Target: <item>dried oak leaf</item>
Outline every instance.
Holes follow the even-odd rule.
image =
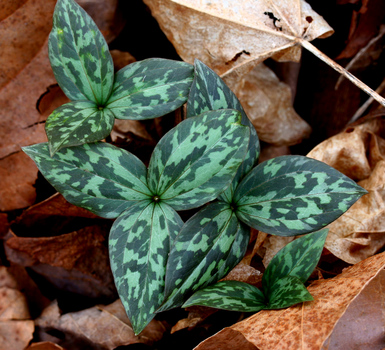
[[[75,341],[73,338],[78,338],[83,339],[94,345],[99,345],[107,349],[114,349],[119,346],[127,345],[137,343],[144,343],[150,345],[161,339],[166,329],[160,321],[152,320],[148,326],[136,337],[120,300],[118,300],[111,304],[106,306],[97,306],[77,312],[69,313],[61,315],[56,302],[50,305],[35,322],[36,326],[58,330],[67,334]]]
[[[385,124],[382,109],[377,115],[348,127],[345,131],[330,138],[320,144],[311,151],[308,156],[326,163],[355,180],[369,192],[359,200],[342,216],[328,226],[329,232],[325,245],[327,249],[340,259],[352,264],[356,263],[378,252],[385,244],[385,194],[384,190],[385,182]]]
[[[260,140],[276,146],[289,146],[299,143],[310,135],[311,131],[310,127],[295,111],[292,105],[291,90],[288,85],[280,81],[271,69],[261,63],[257,66],[240,80],[234,90],[252,123],[256,129]]]
[[[316,281],[309,286],[308,290],[314,298],[314,301],[302,303],[283,310],[263,310],[247,319],[223,330],[198,345],[195,350],[212,350],[220,348],[224,350],[237,348],[242,349],[249,349],[251,345],[255,349],[263,350],[272,349],[299,349],[320,350],[324,342],[331,334],[335,325],[351,303],[369,283],[385,266],[385,253],[381,253],[348,268],[335,278]]]
[[[311,8],[305,1],[297,0],[283,0],[279,1],[263,0],[259,1],[247,0],[234,2],[181,0],[144,0],[163,31],[172,43],[183,60],[192,63],[196,57],[208,65],[221,75],[230,70],[243,74],[248,72],[253,66],[267,58],[273,56],[282,60],[299,60],[301,50],[297,45],[302,39],[310,41],[318,37],[327,37],[333,33],[332,28],[317,14]]]

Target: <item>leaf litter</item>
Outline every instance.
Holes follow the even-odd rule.
[[[75,286],[85,295],[94,298],[90,289],[103,290],[101,276],[107,271],[99,265],[95,275],[92,259],[100,263],[104,236],[95,228],[76,227],[77,220],[90,220],[88,227],[96,223],[95,218],[85,212],[77,212],[77,208],[65,207],[65,201],[57,195],[46,203],[27,209],[11,226],[16,235],[10,231],[5,239],[7,256],[1,256],[2,261],[19,267],[12,273],[27,277],[24,267],[45,279],[44,283],[38,281],[38,287],[22,286],[7,271],[5,280],[7,300],[14,300],[14,307],[6,309],[5,315],[23,319],[0,320],[0,335],[11,343],[4,343],[7,349],[24,349],[30,342],[35,327],[31,318],[35,320],[41,342],[31,344],[28,349],[63,349],[58,344],[61,340],[54,337],[50,330],[62,330],[69,347],[84,344],[93,348],[111,348],[139,341],[131,337],[129,322],[121,309],[119,310],[118,301],[108,306],[98,306],[83,310],[73,310],[66,308],[64,315],[54,303],[51,307],[56,310],[49,326],[42,321],[49,307],[36,319],[49,301],[41,295],[37,297],[27,290],[38,292],[38,288],[47,283],[61,289],[64,284]],[[373,316],[369,321],[377,327],[371,327],[373,337],[359,340],[353,337],[353,331],[349,329],[357,320],[357,313],[349,319],[343,319],[360,299],[364,298],[357,310],[368,309],[368,300],[373,300],[377,290],[377,298],[373,305],[381,306],[381,273],[369,283],[383,262],[383,256],[377,253],[383,249],[382,233],[383,179],[383,119],[381,114],[349,127],[329,143],[324,145],[316,152],[320,158],[335,159],[330,164],[357,181],[370,192],[357,207],[353,207],[349,218],[344,215],[332,230],[326,252],[332,253],[343,261],[358,264],[334,278],[314,282],[308,289],[319,298],[312,307],[298,306],[282,311],[284,315],[275,317],[277,325],[284,328],[288,325],[295,327],[299,309],[317,315],[326,312],[331,323],[323,325],[321,340],[325,340],[324,349],[338,349],[336,344],[347,337],[358,343],[366,344],[365,340],[383,347],[380,337],[381,315]],[[191,43],[191,52],[196,51],[195,57],[206,54],[213,63],[237,92],[246,108],[250,103],[248,114],[255,117],[255,124],[264,141],[269,143],[262,150],[272,148],[273,152],[288,152],[287,145],[298,143],[308,136],[310,129],[306,122],[297,116],[291,104],[292,96],[282,91],[287,90],[268,67],[256,66],[257,62],[272,54],[277,60],[298,59],[300,51],[292,41],[259,54],[244,45],[219,49],[214,47],[209,52],[199,36],[188,40],[183,39],[177,44],[173,41],[182,37],[184,27],[179,22],[177,30],[171,31],[161,24],[162,28],[174,43],[182,57],[183,50],[190,51],[182,46]],[[35,175],[28,180],[25,162],[16,158],[19,144],[37,143],[44,124],[39,124],[57,104],[62,104],[63,95],[54,87],[55,81],[44,81],[52,75],[48,69],[43,80],[34,58],[7,86],[28,86],[24,94],[29,97],[31,86],[28,75],[33,70],[42,83],[38,93],[34,94],[22,110],[19,104],[12,104],[5,114],[9,121],[19,111],[24,125],[31,125],[28,119],[32,117],[38,99],[40,108],[33,120],[33,133],[29,132],[23,136],[16,125],[13,140],[5,142],[4,162],[1,169],[2,179],[11,179],[3,185],[1,209],[7,211],[28,206],[35,201],[34,187]],[[287,242],[275,243],[273,237],[266,237],[261,231],[256,242],[250,242],[249,255],[233,271],[228,277],[257,284],[263,270],[262,257],[266,266],[279,245],[284,246]],[[281,34],[291,26],[299,29],[312,26],[313,38],[330,35],[332,28],[302,1],[304,10],[301,21],[286,22],[273,11],[267,10],[262,17],[270,31],[279,39],[270,41],[277,44],[283,38]],[[209,315],[214,309],[193,310],[185,321],[176,322],[172,332],[185,334],[186,326],[190,331],[197,327],[211,328]],[[236,330],[224,329],[227,345],[231,348],[256,349],[239,331],[243,327],[239,324],[234,326]],[[128,133],[137,133],[139,137],[154,143],[153,134],[146,124],[138,126],[117,126],[117,137],[127,138]],[[168,20],[174,22],[179,20],[176,15],[189,14],[191,9],[175,1],[151,1],[166,6],[161,11],[176,14]],[[151,344],[160,340],[170,330],[165,324],[156,320],[156,326],[147,330],[150,334],[144,343]],[[214,24],[225,29],[229,24],[228,19],[221,19],[214,23],[208,14],[203,15],[192,11],[201,28],[213,28]],[[341,298],[348,289],[343,279],[356,268],[354,277],[348,275],[347,280],[352,287],[346,300],[340,304]],[[26,2],[20,1],[3,12],[9,16]],[[8,217],[2,213],[3,234],[8,231]],[[260,349],[267,349],[278,340],[273,336]],[[258,314],[243,321],[242,325],[260,317],[272,317]],[[235,33],[244,27],[238,23],[226,35]],[[49,230],[50,220],[58,222],[57,229]],[[260,111],[267,103],[271,106],[262,117]],[[268,334],[276,334],[280,328],[271,327]],[[301,130],[296,133],[290,129],[290,123]],[[96,242],[98,248],[91,253],[89,249]],[[87,280],[88,285],[77,283],[79,279]],[[220,342],[213,340],[213,348],[217,349]],[[305,17],[311,10],[312,23]],[[265,94],[269,98],[264,100],[255,97]],[[365,292],[373,285],[374,289],[365,297]],[[68,297],[68,289],[63,288],[61,293]],[[314,30],[316,24],[322,24],[323,29]],[[112,291],[107,288],[102,292],[104,296]],[[25,80],[20,80],[24,72],[28,73]],[[282,326],[282,321],[286,316],[289,321]],[[150,0],[145,0],[154,12],[154,5],[150,5]],[[100,334],[91,333],[94,328],[99,330]],[[334,328],[328,339],[325,334]],[[273,98],[283,98],[278,104]],[[284,110],[288,115],[280,114],[279,109]],[[293,6],[290,13],[298,13]],[[280,343],[280,349],[290,348],[285,346]],[[19,174],[17,186],[13,186],[16,179]],[[38,226],[47,219],[47,225]],[[275,315],[282,315],[276,311],[270,311]],[[311,336],[303,332],[304,339]],[[270,122],[273,114],[276,122]],[[368,282],[369,286],[359,293]],[[99,328],[96,320],[102,321]],[[44,95],[50,85],[52,89]],[[201,23],[202,18],[209,20]],[[7,96],[13,101],[12,94]],[[206,342],[198,347],[207,346]],[[276,106],[278,111],[271,111]],[[12,219],[16,216],[11,212]],[[73,336],[75,327],[77,333]]]

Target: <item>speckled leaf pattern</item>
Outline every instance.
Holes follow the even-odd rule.
[[[188,63],[158,58],[153,58],[133,63],[125,67],[116,73],[115,77],[115,81],[112,92],[107,104],[114,114],[117,119],[127,119],[140,120],[158,117],[166,114],[176,109],[186,102],[193,78],[193,66]]]
[[[183,307],[187,307],[195,305],[205,306],[232,311],[247,312],[257,312],[266,308],[263,293],[257,288],[249,284],[237,281],[221,281],[216,284],[200,290],[193,294],[183,305]]]
[[[282,156],[267,161],[257,166],[242,180],[235,193],[234,198],[237,208],[237,217],[253,228],[275,235],[288,236],[303,234],[320,229],[336,219],[342,214],[363,195],[368,192],[346,176],[322,162],[302,156]]]
[[[49,116],[45,124],[45,128],[48,139],[51,157],[57,151],[65,147],[75,146],[98,141],[109,135],[113,127],[115,118],[113,114],[106,108],[100,110],[94,102],[88,101],[73,101],[58,108]]]
[[[170,244],[170,237],[175,237],[183,223],[177,213],[163,203],[159,204],[146,200],[136,204],[117,218],[111,229],[109,243],[111,266],[118,292],[123,304],[132,324],[135,334],[139,334],[154,316],[154,311],[159,307],[163,300],[164,282],[166,267]]]
[[[245,230],[227,203],[215,202],[205,207],[187,221],[182,228],[171,250],[167,266],[165,296],[166,301],[158,311],[162,311],[182,305],[189,295],[201,288],[217,281],[225,276],[242,258],[246,251],[249,239],[249,230]]]
[[[208,111],[199,116],[185,120],[167,133],[156,146],[150,160],[148,178],[148,183],[151,190],[176,210],[183,210],[198,207],[217,197],[231,182],[239,166],[244,159],[249,138],[249,128],[239,124],[240,112],[233,110]]]
[[[271,295],[275,291],[277,283],[289,276],[294,277],[299,281],[303,283],[307,280],[315,268],[320,258],[328,232],[328,229],[322,229],[322,230],[300,237],[288,244],[277,253],[270,262],[263,275],[262,283],[264,287],[264,291],[266,295]]]
[[[260,151],[259,140],[255,129],[246,114],[238,99],[235,95],[216,73],[199,60],[195,60],[194,66],[195,70],[194,80],[191,89],[187,105],[187,117],[191,117],[202,113],[209,110],[228,109],[235,109],[241,112],[242,116],[241,121],[243,125],[249,126],[250,130],[250,138],[248,146],[248,151],[244,161],[238,170],[231,187],[229,187],[227,195],[223,199],[231,203],[232,195],[232,189],[236,187],[239,182],[257,163]]]
[[[100,142],[99,143],[87,144],[63,149],[59,151],[51,158],[47,143],[32,145],[22,149],[33,159],[44,176],[70,203],[85,208],[102,217],[109,218],[115,218],[128,208],[138,201],[150,198],[151,194],[147,186],[146,178],[147,170],[145,166],[137,157],[126,151],[108,144]]]
[[[279,280],[275,284],[273,289],[268,297],[268,305],[265,309],[277,309],[289,307],[300,302],[311,301],[313,300],[313,298],[306,288],[304,284],[297,278],[292,276],[288,276],[284,278]]]
[[[107,101],[112,89],[114,77],[114,71],[112,59],[106,42],[96,25],[87,13],[73,0],[58,0],[53,17],[53,27],[49,37],[49,56],[52,68],[56,79],[65,94],[72,100],[89,100],[94,102],[99,106],[103,106]]]

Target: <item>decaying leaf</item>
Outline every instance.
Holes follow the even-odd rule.
[[[30,315],[26,299],[22,292],[16,289],[17,287],[17,282],[5,267],[1,266],[0,269],[0,350],[7,350],[11,349],[18,350],[23,350],[28,344],[32,338],[32,335],[34,331],[34,323],[30,320]]]
[[[337,323],[331,335],[324,343],[322,350],[336,350],[355,349],[375,350],[385,348],[385,340],[384,336],[385,318],[384,312],[385,298],[384,292],[385,288],[385,270],[381,270],[379,274],[375,277],[353,301]]]
[[[53,284],[64,290],[88,296],[93,298],[103,296],[109,298],[114,298],[116,293],[110,268],[106,240],[108,229],[110,227],[103,225],[94,225],[69,233],[53,237],[23,237],[11,236],[6,243],[6,250],[7,258],[11,261],[18,264],[31,267],[34,271],[42,275]]]
[[[353,300],[385,266],[385,252],[367,259],[355,265],[348,268],[335,278],[324,280],[319,280],[311,284],[308,289],[315,301],[301,303],[284,310],[264,310],[243,321],[221,331],[196,347],[197,350],[207,350],[216,349],[220,346],[222,350],[238,348],[247,349],[252,345],[260,350],[271,349],[321,349],[324,342],[332,332],[335,325]],[[232,343],[233,338],[237,343]]]
[[[280,60],[298,60],[300,56],[300,50],[297,44],[299,39],[313,40],[318,37],[326,37],[332,34],[333,30],[320,16],[315,13],[305,1],[298,0],[274,2],[269,0],[258,1],[226,2],[221,2],[185,0],[145,0],[144,2],[150,7],[152,14],[157,20],[161,28],[175,47],[179,55],[186,61],[192,63],[196,57],[221,75],[230,70],[246,73],[255,65],[268,57],[279,54]]]
[[[385,179],[385,129],[381,110],[375,117],[370,117],[364,121],[350,126],[343,132],[321,143],[310,152],[308,156],[325,162],[355,180],[369,192],[354,204],[344,215],[328,226],[329,232],[325,247],[335,255],[346,262],[354,264],[378,252],[385,244],[385,197],[384,193]]]
[[[56,302],[52,303],[35,322],[37,326],[49,329],[55,329],[65,333],[73,337],[83,339],[94,345],[100,345],[107,349],[114,349],[119,346],[137,343],[144,343],[150,345],[161,339],[166,329],[160,321],[153,320],[140,335],[135,336],[120,300],[118,300],[111,304],[106,306],[97,306],[77,312],[69,313],[62,315]]]
[[[287,146],[297,144],[310,135],[311,129],[309,125],[302,119],[298,115],[292,107],[290,87],[279,80],[277,76],[268,67],[261,63],[258,65],[249,73],[242,78],[234,89],[234,91],[239,99],[247,115],[256,129],[260,140],[276,146]]]
[[[47,341],[42,342],[34,343],[24,350],[65,350],[65,349],[58,345],[54,343]]]

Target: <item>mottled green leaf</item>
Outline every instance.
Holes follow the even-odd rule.
[[[267,161],[257,166],[242,180],[235,193],[234,198],[237,208],[237,217],[253,228],[275,235],[288,236],[297,235],[314,231],[320,229],[336,219],[342,214],[363,195],[368,192],[346,176],[322,162],[302,156],[282,156]]]
[[[183,223],[178,214],[164,203],[160,204],[146,200],[137,203],[119,216],[112,226],[109,241],[111,267],[119,295],[132,324],[135,334],[140,333],[154,316],[155,311],[163,301],[164,281],[167,261],[170,245],[170,240],[177,235]]]
[[[109,135],[113,127],[115,118],[111,112],[106,108],[100,110],[94,102],[88,101],[74,101],[63,105],[55,110],[48,118],[45,125],[45,129],[48,137],[51,156],[57,151],[65,147],[81,145],[87,143],[99,141]]]
[[[165,295],[166,301],[158,311],[162,311],[182,305],[188,296],[198,289],[215,282],[224,277],[242,258],[246,251],[249,239],[249,229],[239,222],[227,203],[215,202],[202,209],[185,223],[176,239],[171,251],[167,265]]]
[[[112,59],[106,42],[96,25],[87,13],[73,0],[58,0],[53,17],[53,27],[49,37],[49,56],[52,68],[57,81],[64,92],[71,100],[89,100],[94,102],[99,106],[103,106],[107,101],[112,89],[114,77],[114,71]]]
[[[263,275],[262,281],[265,294],[269,295],[273,293],[277,282],[289,276],[294,277],[299,281],[303,283],[307,280],[315,268],[320,258],[328,232],[328,229],[324,229],[319,231],[305,235],[289,243],[276,254],[270,262]]]
[[[248,146],[248,151],[244,161],[238,170],[233,182],[222,199],[228,202],[232,201],[232,192],[239,182],[256,164],[258,160],[260,149],[259,140],[255,129],[246,114],[237,97],[216,73],[199,60],[195,60],[194,66],[195,70],[194,79],[187,104],[187,117],[195,116],[210,110],[227,109],[235,109],[242,113],[241,123],[250,127],[250,138]]]
[[[114,146],[100,142],[101,143],[87,144],[63,149],[57,152],[54,157],[50,156],[47,142],[22,148],[33,159],[44,176],[70,203],[85,208],[102,217],[109,218],[115,218],[134,203],[141,200],[150,198],[151,194],[146,181],[147,169],[140,160],[128,152]]]
[[[193,294],[183,305],[183,307],[189,307],[195,305],[205,306],[232,311],[247,312],[257,312],[266,308],[265,299],[263,293],[257,288],[249,284],[237,281],[221,281],[216,284],[200,290]]]
[[[152,155],[149,166],[148,181],[150,189],[164,201],[177,210],[183,210],[198,207],[217,197],[231,182],[245,155],[249,137],[249,128],[239,124],[240,113],[234,110],[208,111],[199,116],[185,120],[167,133],[157,145]]]
[[[299,279],[293,276],[288,276],[281,279],[276,282],[273,287],[270,294],[267,299],[269,300],[266,309],[277,309],[289,307],[300,302],[311,301],[313,300],[313,298],[304,285]]]
[[[186,102],[193,78],[193,66],[188,63],[157,58],[153,58],[133,63],[125,67],[116,73],[115,77],[115,81],[112,92],[107,104],[114,114],[116,118],[123,119],[148,119],[158,117],[166,114],[176,109]]]

